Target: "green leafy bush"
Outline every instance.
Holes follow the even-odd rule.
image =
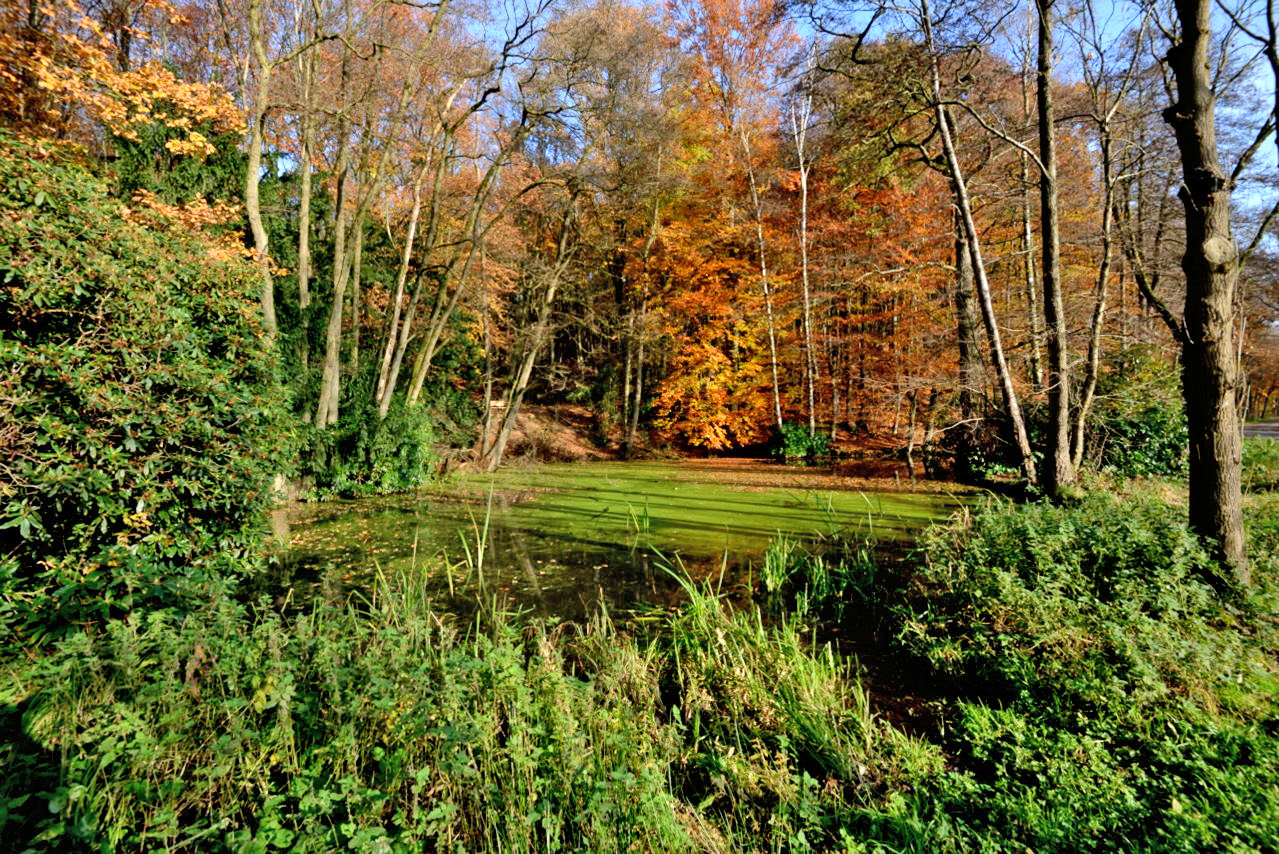
[[[970,528],[934,533],[925,545],[925,562],[900,613],[903,644],[951,683],[959,697],[945,740],[956,772],[923,782],[924,801],[900,821],[876,817],[878,831],[897,840],[917,838],[921,819],[935,841],[943,829],[950,840],[936,849],[949,850],[1267,850],[1279,839],[1279,745],[1275,731],[1279,681],[1275,679],[1273,629],[1222,603],[1205,579],[1211,561],[1173,509],[1154,501],[1093,495],[1073,507],[992,505],[978,513]]]
[[[1150,347],[1133,347],[1116,356],[1105,365],[1097,386],[1097,398],[1086,433],[1085,456],[1099,468],[1128,476],[1185,474],[1188,466],[1188,431],[1177,368]]]
[[[830,449],[830,436],[820,431],[810,434],[807,426],[795,423],[785,423],[775,433],[769,447],[771,455],[775,458],[783,460],[813,459],[827,455]]]
[[[269,478],[281,466],[273,451],[283,434],[273,361],[256,316],[256,272],[233,251],[186,226],[140,211],[129,212],[107,196],[106,187],[61,149],[28,145],[0,135],[0,404],[4,474],[0,490],[0,609],[6,637],[20,639],[133,610],[143,604],[176,604],[206,598],[225,576],[244,570],[257,547],[259,514],[269,496]]]
[[[1242,482],[1245,489],[1254,492],[1273,491],[1279,489],[1279,441],[1265,438],[1244,438],[1242,449]]]
[[[320,497],[335,496],[351,497],[394,493],[413,489],[428,482],[433,472],[436,461],[434,426],[429,411],[421,406],[410,407],[397,400],[384,419],[380,418],[375,405],[371,404],[345,411],[336,425],[323,431],[309,429],[302,459],[314,482],[314,494]]]

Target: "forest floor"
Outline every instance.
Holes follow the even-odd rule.
[[[714,469],[726,485],[749,488],[846,489],[912,491],[935,491],[940,483],[928,479],[919,460],[909,467],[900,454],[901,439],[888,435],[861,434],[836,443],[837,456],[828,464],[812,466],[781,466],[763,458],[735,454],[723,456],[648,447],[638,451],[638,458],[683,459],[704,469]],[[527,405],[522,408],[508,446],[507,463],[600,461],[622,459],[620,437],[604,434],[592,409],[574,404],[553,405]]]

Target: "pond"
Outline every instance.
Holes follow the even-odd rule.
[[[925,525],[955,511],[966,499],[953,493],[871,491],[864,482],[831,471],[795,468],[755,461],[714,461],[574,463],[511,467],[493,474],[459,476],[418,495],[296,505],[276,512],[275,536],[290,545],[280,578],[275,581],[277,595],[339,597],[371,588],[377,575],[409,574],[439,597],[461,602],[497,598],[542,615],[578,619],[603,604],[613,613],[670,601],[679,588],[664,567],[681,566],[693,576],[722,575],[734,583],[752,571],[770,541],[779,535],[805,539],[842,534],[884,542],[908,541]]]

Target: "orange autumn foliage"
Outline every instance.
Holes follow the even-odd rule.
[[[67,138],[89,143],[103,131],[128,139],[136,139],[140,128],[159,122],[178,133],[165,144],[172,153],[202,157],[213,152],[213,146],[199,128],[233,129],[243,125],[243,116],[228,94],[213,84],[183,81],[157,60],[131,67],[104,26],[92,17],[78,0],[39,0],[24,8],[8,3],[0,11],[0,122],[29,136]],[[142,0],[140,10],[176,21],[177,11],[163,0]],[[136,27],[125,27],[132,41],[145,41],[148,35]]]

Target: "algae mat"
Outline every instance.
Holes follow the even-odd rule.
[[[660,567],[682,561],[685,566],[748,572],[771,540],[780,535],[803,539],[839,534],[882,541],[902,541],[963,505],[965,497],[948,493],[873,491],[860,482],[831,472],[744,461],[608,462],[514,466],[492,474],[459,476],[419,495],[300,505],[277,517],[277,536],[290,544],[292,578],[333,595],[368,586],[375,571],[418,573],[452,597],[499,593],[536,612],[573,618],[589,611],[602,599],[614,610],[667,600],[674,589]]]
[[[769,541],[779,535],[804,538],[838,533],[880,540],[910,540],[920,528],[954,512],[966,499],[951,493],[882,491],[864,488],[866,483],[824,471],[737,460],[684,462],[623,462],[546,465],[506,469],[491,475],[472,475],[458,481],[458,489],[488,509],[484,490],[494,495],[494,516],[533,535],[556,531],[566,538],[609,545],[644,545],[692,557],[745,556],[762,553]]]

